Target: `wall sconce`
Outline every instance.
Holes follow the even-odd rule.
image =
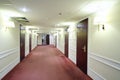
[[[100,17],[95,17],[94,20],[94,25],[98,25],[98,30],[103,29],[101,30],[105,30],[105,23],[104,25],[105,19],[103,19],[103,18],[99,16]]]
[[[11,22],[7,22],[4,26],[4,30],[6,31],[10,28],[15,28],[15,26],[14,22],[10,21]]]
[[[105,30],[105,25],[103,24],[98,24],[99,30],[100,28],[104,30]]]
[[[10,21],[7,23],[7,27],[12,28],[16,27],[15,26],[15,25],[13,21]]]
[[[4,26],[6,30],[9,28],[14,28],[15,26],[14,22],[10,17],[8,20],[7,18],[4,22]]]

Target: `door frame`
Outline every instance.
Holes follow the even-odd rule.
[[[68,57],[69,55],[69,50],[68,52],[69,48],[69,31],[68,33],[66,28],[65,33],[65,56]]]
[[[50,35],[48,33],[46,36],[46,45],[49,45],[50,41]]]

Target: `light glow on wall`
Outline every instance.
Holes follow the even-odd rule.
[[[2,16],[3,23],[3,27],[15,27],[14,21],[10,18],[12,17],[21,17],[22,15],[17,12],[13,11],[5,10],[0,10],[0,12]]]
[[[0,11],[2,15],[2,16],[6,17],[5,16],[10,18],[11,17],[22,17],[23,15],[17,12],[8,10],[0,10]]]
[[[104,24],[105,22],[105,17],[98,16],[94,18],[94,24],[97,25]]]
[[[109,17],[107,16],[110,14],[111,10],[111,8],[109,8],[109,9],[96,12],[93,23],[95,25],[97,25],[99,32],[101,30],[105,30],[107,26],[105,25],[108,25],[109,20],[108,22],[109,18],[108,20]]]
[[[13,21],[9,21],[7,24],[7,27],[13,27],[14,29],[15,25]]]
[[[54,25],[57,26],[59,27],[60,26],[70,26],[75,25],[75,22],[63,22],[59,24]]]
[[[14,29],[15,26],[14,21],[12,21],[10,17],[6,16],[5,15],[3,20],[4,22],[3,21],[4,25],[3,26],[8,28],[9,27],[13,27]]]
[[[103,10],[107,10],[111,8],[111,7],[117,3],[117,1],[113,0],[103,1],[105,0],[100,1],[102,0],[98,0],[90,3],[82,9],[83,12],[88,13],[92,13],[100,11],[102,12]]]

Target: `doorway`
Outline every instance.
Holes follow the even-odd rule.
[[[29,37],[29,52],[31,52],[31,48],[32,38],[31,40],[32,36],[30,32]]]
[[[76,56],[77,60],[76,58],[77,61],[76,62],[78,67],[86,74],[87,74],[87,43],[88,37],[87,39],[88,35],[88,19],[87,19],[80,21],[77,25],[77,58]]]
[[[25,29],[20,23],[20,61],[22,61],[25,57]]]
[[[69,37],[69,34],[66,30],[65,33],[65,56],[68,57],[69,44],[69,39],[68,41]]]
[[[49,45],[49,34],[47,34],[46,37],[46,45]]]

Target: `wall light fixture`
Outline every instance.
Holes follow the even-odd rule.
[[[105,30],[105,25],[103,24],[98,24],[99,29],[101,29]]]
[[[99,16],[100,17],[95,17],[94,20],[94,25],[99,25],[97,26],[99,31],[101,29],[104,30],[105,30],[105,19],[103,19],[103,18]]]

